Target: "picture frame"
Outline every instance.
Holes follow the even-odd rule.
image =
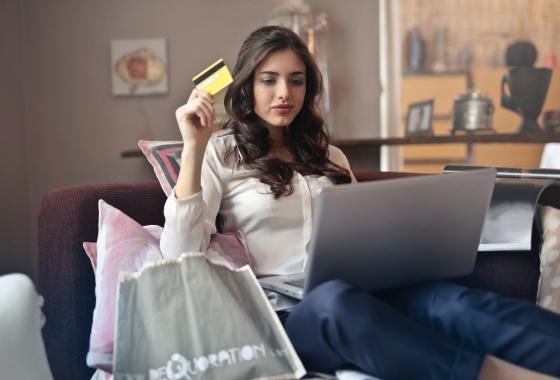
[[[110,45],[111,52],[110,57],[110,61],[112,92],[113,96],[135,96],[158,95],[166,94],[168,91],[168,69],[167,46],[166,39],[162,38],[146,38],[144,39],[119,39],[111,40]]]
[[[433,135],[432,123],[434,100],[432,99],[410,104],[408,108],[406,128],[406,136],[429,135]]]

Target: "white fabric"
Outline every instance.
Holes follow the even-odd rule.
[[[40,329],[42,324],[40,308],[40,297],[36,292],[32,281],[26,276],[22,274],[11,274],[0,277],[0,378],[7,379],[51,380],[53,378],[48,363]]]
[[[541,158],[540,167],[548,169],[560,169],[560,143],[546,143]]]
[[[239,231],[243,236],[255,264],[254,270],[257,275],[287,274],[302,272],[305,264],[307,248],[310,238],[313,213],[311,201],[321,187],[333,185],[327,177],[294,175],[293,180],[294,194],[274,199],[267,186],[259,181],[255,176],[255,171],[238,166],[238,159],[234,135],[230,134],[212,136],[206,150],[202,171],[202,191],[185,199],[177,200],[173,192],[164,206],[165,224],[160,245],[164,257],[176,257],[183,252],[198,251],[206,251],[212,234],[216,232],[215,220],[218,213],[222,216],[224,232]],[[329,157],[332,162],[350,170],[347,158],[338,147],[329,146]]]
[[[90,380],[113,380],[113,375],[109,373],[105,372],[101,370],[96,370],[92,376]]]
[[[337,380],[380,380],[379,378],[369,375],[357,371],[349,370],[338,370],[340,371],[336,371],[335,375]]]

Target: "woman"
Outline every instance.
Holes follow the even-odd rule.
[[[161,241],[162,253],[172,257],[186,251],[205,251],[219,219],[223,231],[241,233],[257,275],[284,274],[302,272],[311,228],[311,201],[320,187],[354,181],[346,156],[337,148],[330,145],[317,109],[322,89],[321,76],[305,44],[292,31],[279,27],[263,27],[252,33],[242,45],[233,73],[234,81],[226,93],[225,103],[230,119],[226,122],[224,131],[212,135],[214,114],[213,97],[195,88],[186,104],[177,109],[176,116],[184,144],[177,184],[164,209],[166,221]],[[287,320],[286,329],[308,370],[327,372],[350,366],[385,379],[457,379],[498,378],[492,371],[497,364],[501,371],[516,368],[498,360],[484,359],[488,353],[525,367],[560,376],[560,362],[552,356],[560,350],[560,317],[529,304],[443,282],[438,282],[375,294],[364,292],[341,281],[331,281],[316,288],[297,306]],[[528,323],[539,323],[533,329]],[[514,378],[509,372],[504,378]]]

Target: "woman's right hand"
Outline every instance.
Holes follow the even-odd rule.
[[[175,113],[180,132],[185,146],[206,146],[211,135],[214,130],[213,125],[215,114],[213,103],[213,97],[207,93],[194,88],[186,104],[178,108]]]

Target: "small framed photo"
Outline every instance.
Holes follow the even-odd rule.
[[[433,135],[432,126],[432,120],[434,99],[410,104],[408,109],[406,131],[406,136],[419,135]]]

